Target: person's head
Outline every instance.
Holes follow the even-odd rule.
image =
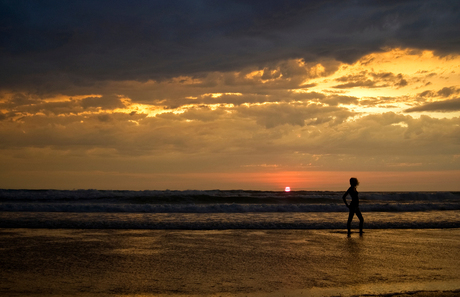
[[[351,179],[350,177],[350,185],[353,187],[355,187],[359,185],[359,182],[357,178],[352,177]]]

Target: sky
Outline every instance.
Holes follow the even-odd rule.
[[[288,185],[293,190],[346,190],[351,176],[359,178],[361,191],[460,191],[460,2],[439,0],[317,1],[170,0],[166,1],[83,0],[77,1],[0,1],[0,170],[0,189],[23,189],[209,190],[214,189],[282,190]]]

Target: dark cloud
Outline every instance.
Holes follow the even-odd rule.
[[[384,72],[376,73],[365,71],[363,71],[358,74],[355,74],[341,77],[336,79],[337,82],[346,82],[346,83],[334,86],[333,88],[342,89],[346,89],[355,87],[370,88],[378,88],[391,86],[400,87],[405,87],[408,83],[406,79],[404,79],[402,74],[396,74],[389,72]]]
[[[16,94],[9,100],[5,100],[5,102],[0,103],[0,108],[4,108],[10,111],[9,117],[14,117],[22,114],[27,115],[27,114],[32,115],[39,113],[49,116],[50,115],[64,115],[77,114],[86,111],[113,110],[117,108],[121,108],[125,107],[120,98],[113,95],[108,95],[100,97],[89,97],[81,99],[70,98],[64,101],[47,102],[34,95]]]
[[[111,109],[120,108],[124,107],[124,106],[119,98],[115,96],[105,96],[101,97],[91,97],[82,99],[80,104],[84,109],[93,108]]]
[[[430,111],[447,112],[460,111],[460,98],[455,99],[440,101],[429,103],[419,106],[404,110],[406,111],[404,112],[413,112]]]
[[[361,80],[363,81],[359,81],[351,82],[334,86],[333,88],[342,89],[347,89],[357,87],[370,88],[387,87],[387,85],[386,84],[382,85],[376,85],[376,82],[371,80]]]
[[[358,104],[358,98],[353,96],[346,96],[330,95],[332,96],[328,96],[322,100],[320,101],[326,103],[332,106],[336,106],[339,104]]]
[[[274,61],[303,57],[307,62],[322,59],[335,59],[349,63],[355,61],[365,54],[381,50],[384,46],[395,46],[437,50],[441,54],[458,53],[460,46],[458,31],[460,20],[459,2],[446,0],[374,1],[340,1],[336,0],[320,1],[240,1],[183,0],[159,1],[98,0],[94,1],[13,1],[1,0],[0,8],[0,88],[17,89],[32,88],[38,92],[48,92],[73,85],[82,86],[105,80],[136,80],[161,79],[182,75],[196,75],[202,72],[236,70],[252,65],[263,69]],[[279,73],[264,72],[264,78],[276,78]]]
[[[460,93],[460,89],[459,88],[451,87],[444,87],[444,88],[438,91],[437,94],[440,96],[444,97],[448,97],[454,94],[456,94]]]
[[[315,104],[304,105],[298,104],[272,104],[268,105],[245,107],[240,107],[237,109],[240,116],[246,119],[246,117],[255,119],[258,124],[268,129],[287,124],[292,126],[317,125],[325,123],[329,123],[332,125],[338,124],[355,114],[345,109],[333,106],[329,107],[326,107]]]
[[[408,85],[408,84],[407,80],[403,79],[401,79],[393,85],[397,86],[395,87],[403,87]]]
[[[417,97],[423,100],[425,100],[425,98],[429,98],[437,96],[436,95],[436,93],[431,90],[427,90],[425,91],[418,94],[417,93]]]
[[[102,115],[98,115],[98,117],[99,121],[104,122],[108,122],[112,121],[112,117],[110,115],[106,114],[100,114]]]
[[[458,88],[451,86],[453,87],[445,87],[437,91],[438,92],[431,90],[427,90],[416,95],[420,102],[421,101],[426,101],[428,97],[429,98],[443,98],[443,99],[460,94],[460,88]]]

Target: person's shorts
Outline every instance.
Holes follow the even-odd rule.
[[[349,211],[355,213],[360,212],[359,205],[356,205],[351,203],[349,206]]]

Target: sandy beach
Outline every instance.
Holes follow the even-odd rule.
[[[164,230],[106,230],[50,229],[0,229],[1,272],[0,291],[1,296],[181,296],[357,296],[365,295],[409,296],[456,296],[460,294],[460,260],[458,256],[460,249],[460,229],[402,229],[368,230],[362,237],[355,232],[349,238],[343,230],[230,230],[208,231]]]

